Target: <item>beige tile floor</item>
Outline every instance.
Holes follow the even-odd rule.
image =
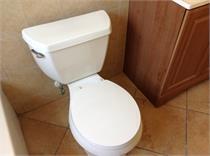
[[[161,155],[188,155],[205,156],[210,155],[210,136],[209,138],[210,131],[209,123],[210,119],[209,106],[209,81],[206,81],[184,92],[172,100],[168,102],[168,104],[156,109],[148,100],[123,73],[112,78],[111,80],[117,83],[126,89],[136,100],[142,113],[143,131],[143,136],[138,144],[128,155],[144,156]],[[73,138],[68,127],[68,97],[67,95],[62,98],[41,107],[30,112],[20,115],[20,120],[28,149],[30,154],[37,154],[70,155],[86,155],[83,150],[76,142]]]

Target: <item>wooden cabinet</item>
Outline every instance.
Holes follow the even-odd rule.
[[[171,1],[159,2],[150,1],[145,2],[137,1],[130,1],[129,16],[125,62],[124,71],[128,76],[151,101],[151,102],[157,106],[164,104],[168,100],[172,98],[184,90],[208,78],[209,72],[209,4],[192,10],[186,10],[182,7]]]

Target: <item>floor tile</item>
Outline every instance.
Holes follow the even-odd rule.
[[[128,156],[140,156],[173,155],[184,155],[186,151],[186,137],[188,142],[188,151],[189,155],[210,155],[209,149],[210,151],[209,136],[210,132],[209,127],[210,116],[206,114],[208,109],[209,99],[208,80],[200,84],[179,95],[167,103],[167,105],[155,108],[143,94],[142,92],[138,90],[134,84],[128,79],[126,75],[122,73],[110,79],[126,89],[136,100],[139,105],[141,113],[143,126],[143,134],[138,146],[128,153]],[[68,108],[69,104],[68,97],[64,97],[54,102],[45,105],[33,111],[23,114],[20,120],[26,141],[30,154],[50,154],[65,155],[87,155],[78,143],[74,139],[70,131],[65,129],[68,125]],[[188,124],[186,120],[186,102],[188,102]],[[186,124],[188,125],[187,131],[188,135],[186,136]],[[66,126],[63,128],[59,126]],[[198,113],[203,112],[205,113]]]
[[[66,128],[63,128],[51,125],[52,124],[45,124],[45,123],[29,119],[24,118],[20,118],[20,121],[24,136],[28,150],[30,154],[55,154],[56,151],[66,131]]]
[[[194,102],[190,101],[192,102],[188,102],[188,109],[191,110],[197,111],[203,113],[210,114],[210,109],[209,111],[210,107],[210,102]]]
[[[186,100],[187,102],[186,97],[187,99],[186,91],[182,93],[172,99],[165,104],[168,105],[169,105],[181,108],[186,109]]]
[[[30,118],[34,119],[50,123],[61,126],[68,127],[68,123],[69,99],[68,97],[64,97],[60,99],[53,102],[49,104],[47,104],[41,107],[40,108],[33,111],[27,113],[22,116],[24,117]]]
[[[188,108],[188,109],[197,111],[207,113],[209,113],[209,109],[210,101],[209,96],[210,98],[209,84],[209,80],[208,80],[206,81],[205,81],[188,90],[187,94]]]
[[[134,148],[132,151],[127,154],[127,156],[161,156],[161,154],[156,153],[142,149],[138,148]]]
[[[136,89],[136,87],[128,77],[123,73],[120,74],[110,79],[112,81],[119,85],[125,89],[133,96],[134,96]]]
[[[205,114],[192,111],[188,111],[188,121],[187,126],[188,124],[187,133],[188,150],[188,154],[191,155],[196,155],[205,156],[210,155],[210,116]]]
[[[72,135],[69,129],[66,133],[64,138],[56,154],[59,155],[86,155],[85,151],[82,148],[75,140]]]
[[[134,95],[134,97],[137,101],[137,99],[143,102],[149,101],[145,95],[137,88]]]
[[[143,128],[143,132],[142,137],[137,147],[141,147],[158,153],[169,154],[176,154],[180,155],[185,153],[185,142],[186,132],[185,134],[186,128],[186,110],[173,107],[169,106],[164,106],[157,108],[155,108],[152,104],[147,101],[144,103],[140,103],[140,109],[142,118]]]

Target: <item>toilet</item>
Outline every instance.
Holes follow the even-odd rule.
[[[120,156],[125,155],[135,147],[141,138],[142,132],[142,127],[140,111],[137,104],[132,96],[124,89],[118,85],[108,80],[103,79],[98,73],[101,71],[105,58],[107,50],[109,38],[111,31],[111,23],[108,14],[102,10],[49,23],[31,27],[22,30],[22,36],[25,42],[27,43],[36,62],[42,71],[56,83],[61,89],[63,85],[67,85],[69,90],[70,97],[69,116],[69,125],[74,138],[87,153],[88,155],[95,156]]]

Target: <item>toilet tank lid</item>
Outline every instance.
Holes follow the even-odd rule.
[[[91,40],[105,36],[110,34],[111,32],[111,24],[110,19],[107,13],[103,10],[98,10],[100,11],[97,11],[82,15],[69,18],[49,23],[31,27],[23,29],[22,32],[22,36],[25,41],[30,47],[39,52],[51,52],[66,48],[72,46]]]

